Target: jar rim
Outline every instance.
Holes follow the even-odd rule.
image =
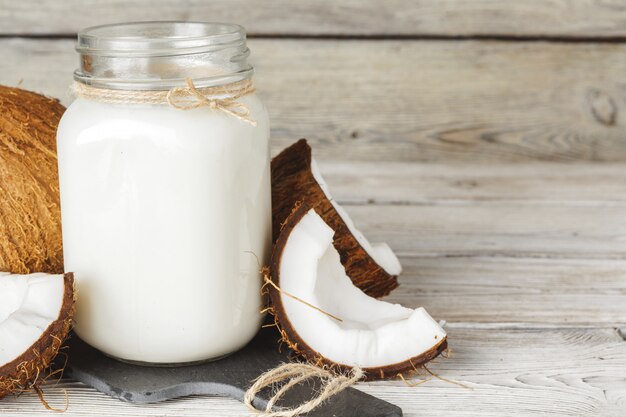
[[[226,84],[252,78],[253,68],[246,62],[250,52],[247,47],[245,30],[242,26],[230,23],[173,21],[146,21],[110,24],[90,27],[80,31],[75,49],[80,55],[79,67],[74,73],[75,81],[96,87],[126,90],[168,90],[172,88],[186,86],[186,78],[192,78],[196,87],[206,87]]]
[[[145,21],[143,22],[129,22],[94,26],[81,30],[78,34],[78,40],[75,50],[83,55],[122,56],[166,56],[181,55],[197,53],[230,47],[245,45],[246,39],[245,29],[241,25],[227,23],[188,21]]]

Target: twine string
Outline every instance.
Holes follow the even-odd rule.
[[[340,322],[344,321],[342,319],[332,314],[327,312],[316,306],[306,301],[299,297],[287,292],[283,290],[277,285],[269,278],[269,273],[267,269],[263,267],[262,272],[264,279],[265,285],[270,285],[279,292],[311,308],[316,310],[333,319]]]
[[[328,370],[313,365],[302,363],[286,363],[264,373],[256,379],[254,383],[245,394],[244,402],[249,409],[260,413],[265,417],[294,417],[311,411],[333,396],[354,384],[364,377],[364,371],[359,368],[353,368],[348,375],[336,375]],[[294,408],[286,408],[275,411],[273,409],[277,401],[290,389],[297,384],[314,377],[320,378],[323,382],[322,388],[317,396]],[[264,410],[257,409],[253,404],[254,397],[263,389],[286,380],[289,381],[273,394]]]
[[[257,125],[256,121],[250,118],[250,109],[238,100],[243,97],[256,91],[251,80],[244,80],[221,86],[197,88],[191,78],[186,78],[186,87],[176,87],[169,90],[144,91],[140,90],[118,90],[95,87],[78,82],[74,82],[71,89],[73,94],[79,97],[106,103],[117,104],[165,104],[180,110],[189,110],[203,107],[207,107],[212,110],[220,111],[228,115],[255,126]]]

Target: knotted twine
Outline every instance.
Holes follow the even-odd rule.
[[[186,78],[186,87],[176,87],[169,90],[119,90],[96,87],[79,82],[74,82],[71,89],[76,96],[87,99],[112,104],[167,104],[172,107],[181,110],[189,110],[204,107],[219,111],[255,126],[257,122],[250,118],[250,111],[248,107],[238,101],[242,97],[255,92],[255,88],[251,80],[244,80],[221,86],[205,87],[197,88],[191,78]]]
[[[330,371],[313,365],[302,363],[285,363],[264,373],[256,379],[254,383],[245,394],[244,402],[248,408],[254,411],[261,412],[264,417],[293,417],[310,412],[331,397],[354,384],[364,377],[364,371],[359,368],[355,368],[347,375],[335,375]],[[296,407],[274,411],[273,408],[277,401],[292,387],[304,381],[315,377],[320,378],[323,382],[323,386],[318,395],[310,400]],[[252,403],[256,395],[263,389],[285,380],[289,381],[275,392],[268,402],[265,410],[258,410]]]

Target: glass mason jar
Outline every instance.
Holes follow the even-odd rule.
[[[77,99],[69,106],[60,123],[57,135],[65,269],[75,273],[79,293],[74,328],[81,339],[110,356],[129,361],[156,364],[181,364],[219,358],[246,345],[260,328],[262,304],[260,266],[269,254],[271,239],[271,206],[268,114],[251,86],[252,67],[247,63],[248,50],[243,27],[227,24],[180,22],[145,22],[92,27],[79,33],[77,49],[81,63],[74,76]]]

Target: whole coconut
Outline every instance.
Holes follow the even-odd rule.
[[[62,245],[56,146],[56,130],[60,119],[65,109],[57,100],[28,91],[12,87],[0,86],[0,271],[24,274],[35,272],[62,273],[63,269]]]

